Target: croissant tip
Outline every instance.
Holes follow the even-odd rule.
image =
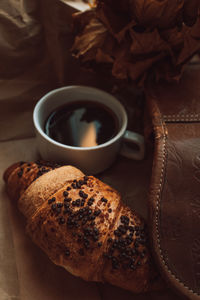
[[[7,183],[9,177],[14,170],[15,169],[20,166],[23,162],[19,162],[15,163],[10,166],[4,171],[3,176],[4,181]]]

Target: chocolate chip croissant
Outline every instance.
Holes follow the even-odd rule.
[[[13,165],[3,172],[8,194],[13,201],[17,199],[19,208],[27,220],[26,230],[31,238],[49,257],[54,263],[61,266],[74,275],[88,281],[106,282],[134,292],[139,293],[160,288],[162,284],[160,278],[154,268],[152,260],[147,244],[146,228],[142,219],[124,205],[118,192],[92,176],[86,176],[79,170],[71,166],[59,166],[40,162],[32,163],[19,162]]]

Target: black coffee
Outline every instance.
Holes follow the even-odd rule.
[[[49,116],[46,121],[44,130],[47,135],[56,141],[66,145],[80,147],[91,147],[96,146],[102,144],[106,142],[115,136],[118,132],[119,126],[117,118],[113,112],[105,106],[101,104],[88,101],[77,101],[65,105],[52,112]]]

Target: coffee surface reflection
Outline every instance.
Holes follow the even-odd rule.
[[[48,117],[46,121],[44,130],[47,135],[51,138],[60,143],[71,146],[80,147],[93,147],[105,143],[116,135],[119,129],[119,126],[117,118],[114,113],[105,106],[99,103],[85,100],[86,101],[80,101],[68,103],[52,112]]]

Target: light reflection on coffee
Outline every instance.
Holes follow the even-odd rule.
[[[116,135],[119,129],[119,125],[118,120],[114,113],[105,106],[99,103],[85,100],[84,101],[80,101],[68,103],[52,112],[49,116],[46,121],[44,130],[47,135],[56,141],[63,144],[71,146],[80,147],[93,147],[105,143]]]

